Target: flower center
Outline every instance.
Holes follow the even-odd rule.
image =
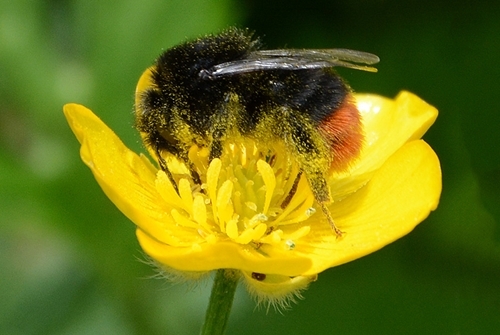
[[[283,147],[277,144],[271,150],[261,151],[252,140],[243,140],[237,144],[231,143],[226,145],[220,158],[216,158],[209,162],[209,149],[193,146],[189,153],[189,159],[192,164],[191,170],[199,174],[202,185],[194,184],[186,164],[172,158],[167,161],[167,165],[177,183],[178,195],[174,190],[163,170],[158,173],[157,189],[167,203],[175,226],[182,227],[196,235],[196,243],[214,243],[222,240],[226,240],[259,248],[264,244],[279,245],[288,250],[294,249],[298,240],[309,233],[309,226],[291,229],[291,225],[305,220],[315,213],[314,205],[314,197],[304,176],[299,171],[298,165],[291,161]],[[187,233],[186,238],[192,242],[193,235]]]

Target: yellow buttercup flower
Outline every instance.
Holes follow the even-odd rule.
[[[439,161],[435,153],[421,138],[437,117],[437,110],[409,92],[402,92],[393,100],[370,94],[356,94],[357,104],[362,117],[365,141],[360,157],[344,172],[331,174],[328,181],[334,201],[328,207],[335,223],[344,233],[340,239],[333,233],[325,215],[317,204],[304,176],[294,185],[299,169],[292,164],[280,144],[271,144],[265,154],[249,139],[237,137],[224,145],[222,157],[209,161],[207,149],[193,146],[189,154],[191,161],[200,173],[201,185],[194,184],[184,163],[172,157],[165,158],[177,186],[172,185],[169,177],[146,158],[129,150],[105,124],[87,108],[76,104],[65,105],[64,111],[70,125],[81,144],[81,156],[108,197],[137,227],[137,237],[144,251],[165,268],[192,278],[215,269],[237,269],[258,300],[284,305],[291,300],[323,271],[371,253],[407,234],[436,208],[441,191],[441,175]],[[296,190],[283,209],[282,204],[294,186]]]

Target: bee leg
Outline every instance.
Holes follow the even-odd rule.
[[[209,159],[210,163],[214,158],[219,158],[222,156],[223,150],[223,138],[226,136],[227,130],[223,122],[219,122],[216,124],[218,125],[213,127],[212,138],[212,143],[210,144],[209,153]]]
[[[337,238],[341,238],[344,232],[339,229],[336,225],[327,206],[326,207],[326,203],[321,203],[322,210],[325,215],[326,216],[331,228],[335,233]]]
[[[159,165],[162,171],[164,171],[169,179],[177,194],[179,194],[179,192],[177,184],[172,174],[168,168],[168,167],[165,160],[164,159],[161,155],[160,147],[158,141],[155,146],[155,150]]]
[[[338,238],[342,236],[343,232],[337,227],[327,206],[332,201],[328,184],[325,178],[325,169],[329,162],[325,158],[328,154],[328,150],[322,138],[316,134],[315,129],[306,122],[302,121],[300,115],[294,114],[293,117],[288,118],[288,133],[287,135],[297,151],[299,164],[306,176],[315,199],[320,205],[324,214],[325,215],[332,230]]]
[[[300,171],[297,175],[291,188],[288,194],[284,200],[281,204],[281,208],[284,209],[288,206],[291,201],[297,190],[300,179],[302,175],[302,171]]]
[[[328,186],[326,182],[322,176],[315,176],[315,181],[309,180],[311,187],[313,193],[316,200],[320,205],[323,212],[326,217],[331,228],[337,237],[338,238],[342,237],[343,233],[336,225],[328,208],[327,204],[331,202],[330,196],[328,190]],[[300,171],[297,175],[291,188],[288,194],[284,200],[281,204],[281,208],[283,209],[287,207],[291,201],[297,190],[303,171]]]
[[[338,238],[342,237],[343,233],[336,225],[333,219],[330,211],[327,206],[331,201],[332,203],[327,182],[324,177],[321,173],[308,173],[308,179],[311,186],[312,191],[316,200],[320,205],[324,214],[326,217],[331,228]]]
[[[212,119],[210,129],[212,140],[210,146],[209,161],[211,161],[215,158],[221,157],[223,152],[223,142],[227,136],[228,132],[236,126],[237,122],[236,115],[237,111],[244,109],[239,102],[239,98],[237,94],[231,93],[227,93],[224,98],[224,102]]]
[[[221,157],[222,153],[222,144],[220,139],[217,139],[215,137],[210,147],[209,161],[211,161],[215,158],[217,158]]]
[[[178,194],[179,194],[178,187],[176,182],[172,174],[168,168],[166,162],[163,158],[160,153],[159,145],[155,146],[156,155],[158,158],[159,165],[161,169],[162,170],[166,173],[172,185],[177,193]],[[190,161],[189,166],[190,174],[194,184],[201,185],[202,183],[201,179],[197,171],[195,170],[195,166]]]
[[[190,162],[189,165],[190,174],[194,184],[201,185],[202,183],[201,179],[198,173],[195,168],[194,164]]]

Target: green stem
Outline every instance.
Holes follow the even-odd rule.
[[[226,328],[232,305],[235,292],[239,278],[239,272],[231,269],[221,269],[217,270],[206,314],[204,323],[201,330],[201,335],[223,335]]]

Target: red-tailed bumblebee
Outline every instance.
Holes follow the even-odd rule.
[[[296,182],[302,173],[306,176],[316,200],[320,204],[336,234],[340,236],[341,232],[335,225],[326,206],[332,200],[325,176],[333,170],[340,171],[346,168],[359,154],[364,139],[360,116],[348,85],[334,72],[333,67],[338,66],[375,72],[374,68],[358,64],[376,64],[380,59],[373,54],[343,49],[323,49],[301,50],[295,49],[261,50],[262,42],[247,30],[231,28],[219,34],[207,36],[175,46],[160,55],[151,69],[151,86],[142,92],[135,106],[136,127],[143,135],[146,145],[153,149],[157,156],[160,166],[173,182],[172,176],[162,155],[171,154],[184,161],[191,170],[193,181],[200,184],[200,178],[188,158],[188,151],[194,145],[209,148],[209,160],[221,156],[224,142],[236,131],[242,136],[253,139],[264,148],[271,142],[281,141],[290,156],[294,158],[300,169]]]

